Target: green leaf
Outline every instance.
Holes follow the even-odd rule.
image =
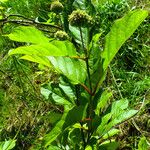
[[[20,57],[20,59],[28,60],[29,61],[38,63],[46,66],[51,67],[50,61],[48,60],[49,59],[43,56],[31,55],[33,56],[27,55],[23,55],[25,56]]]
[[[117,101],[112,104],[112,108],[110,113],[105,115],[105,116],[102,117],[102,121],[100,125],[97,129],[97,133],[101,136],[107,133],[108,133],[109,130],[111,130],[111,128],[124,121],[130,118],[135,115],[138,111],[136,110],[129,110],[127,109],[128,105],[128,101],[123,99],[124,100]]]
[[[0,0],[0,2],[4,2],[2,3],[9,1],[7,0]]]
[[[92,87],[94,90],[96,86],[97,87],[98,84],[103,77],[104,75],[103,66],[102,68],[102,63],[101,54],[102,50],[100,49],[99,42],[100,39],[99,39],[101,35],[101,33],[97,33],[99,34],[95,34],[92,38],[92,40],[90,44],[90,58],[89,63],[91,70],[90,69],[91,77]]]
[[[49,133],[45,135],[44,140],[43,138],[44,142],[44,146],[46,147],[49,146],[52,142],[56,140],[57,137],[61,134],[62,134],[63,130],[64,129],[62,129],[65,122],[65,119],[68,113],[69,109],[65,109],[64,112],[64,113],[61,119]]]
[[[18,54],[34,55],[43,56],[76,56],[76,52],[75,49],[70,43],[66,42],[67,43],[61,42],[63,43],[60,43],[56,46],[55,45],[51,43],[47,43],[35,45],[26,46],[22,46],[18,48],[14,49],[9,52],[9,55]],[[59,44],[61,44],[62,48],[61,46],[61,49]],[[56,42],[55,43],[56,45]]]
[[[119,113],[122,113],[122,110],[126,109],[128,106],[128,100],[126,99],[122,99],[118,101],[116,101],[113,103],[112,104],[111,112],[113,115],[115,117],[121,114]]]
[[[117,129],[113,129],[111,130],[102,137],[104,139],[108,139],[108,138],[113,136],[119,133],[121,131]]]
[[[43,33],[34,27],[28,26],[29,27],[24,26],[20,26],[20,27],[15,28],[13,32],[8,35],[7,36],[12,40],[20,42],[25,42],[37,44],[46,43],[48,43],[50,39],[43,35]]]
[[[44,85],[41,89],[41,93],[47,100],[50,96],[50,100],[53,100],[56,104],[61,105],[72,105],[74,104],[75,96],[72,89],[71,90],[70,86],[66,86],[61,84],[56,84],[51,83]]]
[[[148,16],[148,12],[145,10],[135,10],[130,12],[122,18],[117,20],[112,27],[109,33],[106,35],[105,40],[105,47],[103,52],[102,53],[102,58],[104,59],[103,66],[104,71],[106,70],[109,65],[111,61],[114,57],[120,48],[125,42],[134,32],[144,19]]]
[[[80,105],[82,106],[76,106],[71,109],[68,113],[66,117],[65,122],[63,128],[63,129],[68,128],[66,127],[76,124],[74,123],[78,123],[86,117],[86,110],[87,106],[88,105],[84,106]]]
[[[53,40],[55,41],[50,42],[54,45],[61,51],[65,54],[66,52],[66,56],[76,56],[77,54],[76,53],[76,49],[72,43],[68,41],[61,41]]]
[[[0,142],[0,150],[10,150],[14,148],[16,144],[16,140],[8,140],[10,141]]]
[[[46,117],[52,125],[53,124],[54,124],[61,119],[62,115],[63,114],[58,112],[52,111],[48,112],[48,113]]]
[[[71,144],[76,145],[74,144],[79,144],[82,140],[81,130],[78,128],[70,128],[72,129],[68,129],[70,130],[69,133],[69,134],[68,138],[71,143]]]
[[[46,150],[60,150],[62,149],[57,146],[50,145]]]
[[[89,145],[87,146],[86,146],[85,150],[93,150],[91,146]]]
[[[70,25],[69,28],[72,34],[72,35],[77,43],[80,44],[82,44],[81,39],[81,37],[79,29]],[[87,35],[88,37],[87,33],[87,29],[86,28],[82,28],[82,32],[83,40],[84,44],[87,45]]]
[[[70,80],[72,84],[76,84],[83,83],[85,81],[86,77],[86,75],[85,62],[81,60],[71,58],[63,57],[48,57],[51,62],[56,70],[60,73],[67,77]]]
[[[141,137],[138,145],[138,150],[148,150],[150,147],[150,143],[149,145],[146,139],[146,137]]]
[[[43,85],[43,87],[41,89],[41,94],[47,99],[48,99],[50,95],[52,100],[53,99],[56,102],[61,102],[58,104],[66,104],[64,103],[68,104],[73,103],[74,105],[74,102],[75,98],[76,98],[72,88],[71,89],[70,85],[68,85],[64,83],[62,83],[61,80],[59,84],[57,83],[50,83]]]
[[[108,105],[109,98],[112,96],[112,93],[107,91],[104,91],[101,96],[99,100],[98,101],[97,108],[96,106],[95,113],[98,115],[100,115],[100,111],[101,113],[105,107],[106,108]]]
[[[45,147],[46,147],[52,143],[52,142],[56,140],[57,137],[61,134],[63,125],[65,121],[64,120],[60,120],[51,131],[50,133],[46,134],[45,138],[44,136]]]
[[[99,150],[117,150],[119,146],[120,145],[116,142],[111,142],[110,144],[110,139],[106,144],[106,142],[100,145],[98,149]]]
[[[106,129],[106,125],[111,121],[112,115],[113,114],[109,113],[104,116],[102,118],[101,124],[99,125],[96,132],[97,132],[101,137]],[[107,133],[106,131],[105,135]]]

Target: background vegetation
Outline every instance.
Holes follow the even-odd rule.
[[[1,0],[0,3],[0,14],[2,19],[13,14],[22,15],[23,19],[15,15],[10,17],[14,22],[5,22],[0,21],[0,140],[1,142],[12,139],[17,139],[16,143],[15,150],[41,149],[42,138],[53,126],[60,118],[63,111],[63,108],[51,104],[40,94],[40,87],[52,80],[57,82],[57,74],[52,69],[44,68],[36,64],[18,59],[17,56],[9,57],[8,52],[12,47],[15,48],[21,45],[20,43],[10,41],[7,37],[1,36],[10,33],[17,25],[26,23],[30,19],[42,22],[46,22],[55,25],[59,24],[57,16],[50,11],[51,0],[17,0],[13,1],[9,0],[5,2]],[[113,97],[117,99],[124,97],[130,100],[130,107],[140,109],[142,104],[140,112],[135,118],[130,120],[119,127],[121,133],[114,138],[121,142],[120,150],[138,149],[138,144],[142,141],[144,136],[150,143],[150,88],[150,37],[150,19],[149,15],[132,36],[122,47],[108,69],[107,78],[104,84],[104,87],[109,87],[109,91],[113,91]],[[97,25],[101,27],[101,32],[105,35],[109,32],[110,28],[116,19],[123,17],[123,15],[131,9],[140,8],[150,10],[150,3],[146,0],[133,1],[129,0],[119,0],[115,2],[107,2],[98,8],[98,14],[96,17]],[[30,22],[29,25],[34,25],[45,33],[50,37],[52,36],[56,29],[48,26],[38,25]],[[68,15],[72,10],[68,10],[69,4],[65,8]],[[54,112],[59,112],[57,117],[53,118]],[[25,22],[20,21],[20,23],[14,20],[25,20]],[[61,2],[66,5],[67,0]],[[92,10],[92,7],[88,8]],[[99,44],[103,45],[103,42]],[[67,31],[67,26],[65,28]]]

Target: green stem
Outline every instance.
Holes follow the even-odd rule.
[[[77,106],[81,105],[80,104],[80,98],[81,94],[80,89],[80,85],[75,85],[76,97],[77,98],[76,101]]]
[[[84,48],[84,44],[82,32],[81,27],[79,27],[80,33],[81,38],[82,48],[85,54],[85,59],[87,72],[89,83],[90,89],[92,94],[92,86],[90,72],[88,58],[89,60],[88,56],[88,53],[86,49]]]
[[[82,127],[81,129],[81,134],[83,142],[83,146],[85,150],[86,144],[84,132]],[[83,127],[82,123],[79,124]]]
[[[85,47],[84,49],[84,43],[83,38],[82,31],[81,27],[79,27],[80,35],[81,36],[82,50],[84,51],[85,57],[86,68],[88,77],[89,87],[90,89],[90,93],[92,93],[92,86],[90,72],[89,60],[88,51]],[[91,120],[89,121],[88,126],[89,130],[88,128],[88,135],[87,144],[89,140],[90,140],[92,127],[92,114],[93,109],[92,102],[92,94],[90,94],[89,100],[89,104],[88,109],[89,107],[89,111],[88,114],[89,112],[88,116]]]

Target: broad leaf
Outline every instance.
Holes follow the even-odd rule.
[[[78,123],[84,119],[85,119],[86,115],[86,110],[87,106],[81,106],[83,105],[79,106],[76,106],[71,109],[68,113],[66,117],[65,122],[63,128],[63,129],[68,128],[66,127],[76,124],[74,123]]]
[[[44,136],[45,147],[46,147],[52,143],[52,142],[56,140],[57,137],[61,134],[63,125],[65,121],[62,119],[61,119],[50,132],[51,133],[46,134],[45,138]]]
[[[64,52],[60,50],[55,46],[49,43],[46,43],[42,45],[34,45],[26,46],[22,46],[18,48],[14,49],[9,52],[9,55],[18,54],[34,55],[45,56],[62,56],[62,54],[65,55],[67,55],[67,52],[66,51]]]
[[[34,55],[43,56],[76,56],[76,51],[73,45],[69,42],[62,42],[57,41],[57,43],[56,41],[54,46],[54,42],[35,45],[26,46],[22,46],[18,48],[14,49],[9,52],[9,55],[18,54]]]
[[[20,27],[15,28],[13,32],[8,35],[7,36],[12,40],[20,42],[25,42],[37,44],[44,43],[48,43],[50,39],[43,35],[43,33],[34,27],[31,27],[27,26],[29,27],[24,26],[20,26]]]
[[[109,99],[112,95],[113,94],[107,91],[104,91],[101,96],[99,100],[98,101],[97,108],[96,106],[95,113],[98,115],[100,115],[100,112],[102,112],[104,108],[108,107],[108,105]]]
[[[115,101],[112,105],[111,112],[113,115],[115,117],[119,115],[121,115],[119,114],[123,112],[122,111],[128,107],[128,100],[126,99],[121,99],[123,100]]]
[[[49,133],[45,135],[44,140],[44,146],[46,147],[50,145],[53,141],[55,141],[58,136],[63,132],[62,128],[65,122],[65,119],[67,114],[69,110],[70,109],[65,109],[64,113],[61,119]]]
[[[81,37],[79,29],[70,25],[69,28],[72,34],[72,35],[77,43],[82,44],[81,39]],[[87,45],[87,35],[88,37],[87,33],[87,29],[86,28],[82,28],[82,32],[83,40],[84,44]]]
[[[56,70],[60,73],[64,75],[74,84],[83,83],[85,81],[86,77],[86,72],[85,65],[84,61],[83,61],[76,59],[61,57],[48,57],[51,62]]]
[[[38,63],[46,66],[51,67],[50,61],[49,61],[47,57],[43,56],[31,55],[33,56],[29,55],[25,55],[19,58],[21,59],[28,60],[29,61]]]
[[[53,100],[56,104],[61,105],[72,105],[74,104],[75,96],[72,89],[71,90],[70,86],[66,86],[61,84],[51,84],[51,83],[44,85],[41,89],[41,93],[47,100],[50,97],[51,102]]]
[[[90,69],[91,76],[92,88],[95,89],[100,81],[102,77],[104,74],[102,64],[101,54],[102,50],[100,49],[99,42],[100,39],[99,39],[101,35],[101,33],[97,33],[99,34],[95,34],[92,38],[92,40],[90,44],[90,57],[89,62],[91,70]]]
[[[58,49],[64,53],[64,55],[69,56],[76,56],[76,50],[74,46],[71,42],[67,41],[59,41],[55,40],[51,42],[51,44],[55,45]]]
[[[120,48],[124,43],[134,32],[144,19],[148,16],[148,12],[144,10],[135,10],[130,12],[122,18],[117,20],[112,27],[110,31],[106,36],[105,39],[105,47],[103,52],[102,53],[102,58],[104,59],[103,66],[104,71],[106,70],[111,61],[114,57]]]
[[[101,136],[105,134],[110,130],[111,130],[111,128],[124,121],[130,118],[135,115],[138,111],[136,110],[128,110],[128,101],[126,100],[119,100],[121,101],[117,101],[112,104],[112,108],[110,113],[105,115],[106,116],[102,117],[102,121],[100,125],[97,129],[97,133]]]

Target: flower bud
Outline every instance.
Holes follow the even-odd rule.
[[[62,4],[63,3],[61,3],[58,1],[54,1],[53,3],[52,1],[51,8],[50,7],[51,11],[57,14],[58,14],[63,11],[63,7],[64,8]]]
[[[67,33],[63,31],[57,31],[54,35],[55,38],[62,41],[69,39],[69,37]]]
[[[75,10],[75,12],[74,10],[70,16],[69,14],[69,21],[70,25],[77,27],[87,27],[93,24],[93,20],[91,16],[87,14],[84,10]]]

